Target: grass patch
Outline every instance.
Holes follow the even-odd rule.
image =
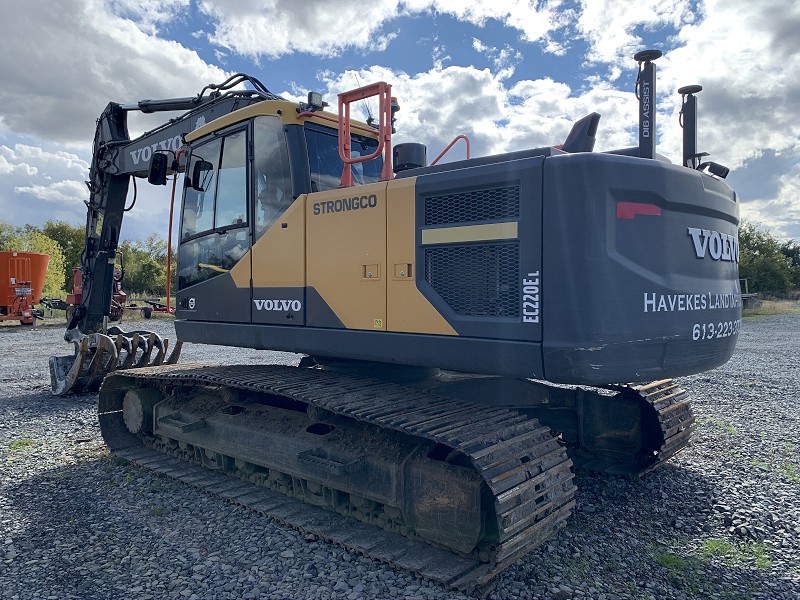
[[[794,464],[787,463],[777,466],[777,473],[786,479],[791,482],[800,484],[800,469]]]
[[[707,426],[710,428],[718,430],[726,433],[732,435],[736,434],[737,430],[731,425],[721,420],[717,419],[696,418],[696,423],[701,426]]]
[[[28,438],[21,438],[12,441],[9,445],[9,450],[13,453],[18,453],[23,452],[31,448],[37,444],[35,440]]]
[[[667,552],[655,553],[653,557],[656,563],[668,570],[672,576],[686,573],[696,567],[695,561]]]
[[[717,559],[730,566],[736,566],[748,563],[754,564],[756,568],[762,570],[770,568],[773,564],[767,546],[761,542],[732,543],[726,540],[713,538],[704,541],[698,552],[701,557]]]
[[[731,542],[724,539],[713,538],[703,541],[701,547],[691,550],[686,539],[674,539],[666,546],[649,543],[648,548],[654,562],[666,570],[673,585],[678,587],[691,596],[699,594],[704,588],[707,593],[708,573],[716,569],[712,562],[721,563],[729,567],[753,566],[761,572],[773,566],[770,547],[761,542]],[[721,597],[741,599],[752,597],[750,595],[731,591],[729,595],[724,593]]]
[[[759,307],[742,309],[743,318],[755,318],[767,316],[783,315],[787,314],[800,312],[800,309],[795,308],[796,304],[788,301],[772,300],[764,300]]]
[[[750,460],[751,465],[777,474],[788,481],[794,483],[800,483],[800,469],[797,465],[787,462],[779,463],[775,462],[781,459],[774,455],[771,462],[759,459]]]
[[[677,586],[691,595],[696,595],[701,588],[704,578],[703,574],[704,566],[700,558],[692,555],[682,556],[676,553],[678,549],[686,547],[686,541],[676,539],[671,542],[668,549],[658,545],[650,544],[649,547],[653,561],[667,571],[673,586]]]

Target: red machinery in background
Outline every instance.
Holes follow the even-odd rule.
[[[24,325],[33,325],[36,318],[43,318],[43,310],[33,308],[39,302],[44,284],[46,271],[51,257],[45,254],[26,252],[2,251],[0,255],[0,321],[17,320]]]
[[[113,285],[110,309],[110,322],[121,321],[125,311],[140,311],[141,316],[146,319],[150,319],[153,313],[165,313],[174,314],[174,308],[168,308],[166,304],[157,299],[145,298],[134,298],[129,301],[127,293],[122,289],[122,282],[124,275],[124,270],[119,267],[115,266],[113,277]],[[65,310],[68,323],[76,308],[81,304],[83,293],[83,279],[80,267],[74,267],[72,273],[72,292],[66,296],[66,300],[55,298],[42,298],[38,301],[49,310]]]

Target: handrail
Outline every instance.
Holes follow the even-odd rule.
[[[340,182],[340,187],[349,187],[353,186],[352,170],[351,165],[375,159],[383,152],[384,160],[380,180],[384,181],[393,179],[393,172],[391,166],[392,103],[391,92],[391,85],[384,82],[380,82],[339,94],[338,133],[339,154],[344,166]],[[352,158],[351,153],[350,114],[350,104],[355,101],[366,99],[373,96],[378,96],[379,113],[378,146],[374,152],[368,155]]]
[[[455,137],[449,144],[430,164],[430,166],[434,166],[454,145],[459,139],[464,139],[466,146],[466,158],[470,160],[470,142],[467,136],[462,134]]]

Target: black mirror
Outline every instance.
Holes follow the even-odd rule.
[[[214,169],[214,166],[211,162],[200,159],[195,162],[192,172],[191,182],[191,186],[194,190],[203,192],[206,191],[205,186],[208,182],[209,177],[208,173]]]
[[[168,158],[166,154],[160,153],[153,154],[148,173],[148,183],[155,185],[166,185],[167,180]]]

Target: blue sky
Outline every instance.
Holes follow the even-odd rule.
[[[699,148],[733,170],[728,180],[742,197],[742,216],[771,229],[778,237],[800,239],[800,64],[792,43],[800,38],[800,5],[790,0],[748,0],[578,1],[374,0],[368,3],[345,0],[202,0],[61,0],[49,3],[0,0],[4,8],[0,31],[3,84],[0,88],[0,217],[14,225],[41,224],[50,217],[82,225],[94,122],[108,101],[131,102],[139,99],[190,95],[236,71],[253,74],[279,95],[301,99],[309,89],[321,91],[332,104],[338,92],[378,80],[390,82],[401,105],[395,142],[422,141],[433,157],[458,133],[470,136],[474,156],[561,143],[573,121],[594,110],[601,113],[597,151],[635,145],[634,51],[659,48],[658,151],[675,161],[680,157],[679,86],[698,83],[704,86],[700,99]],[[142,238],[154,232],[167,236],[168,195],[144,183],[139,186],[140,202],[123,224],[123,238]],[[130,118],[132,134],[157,125],[166,115]],[[454,148],[451,159],[463,158],[463,147]]]

